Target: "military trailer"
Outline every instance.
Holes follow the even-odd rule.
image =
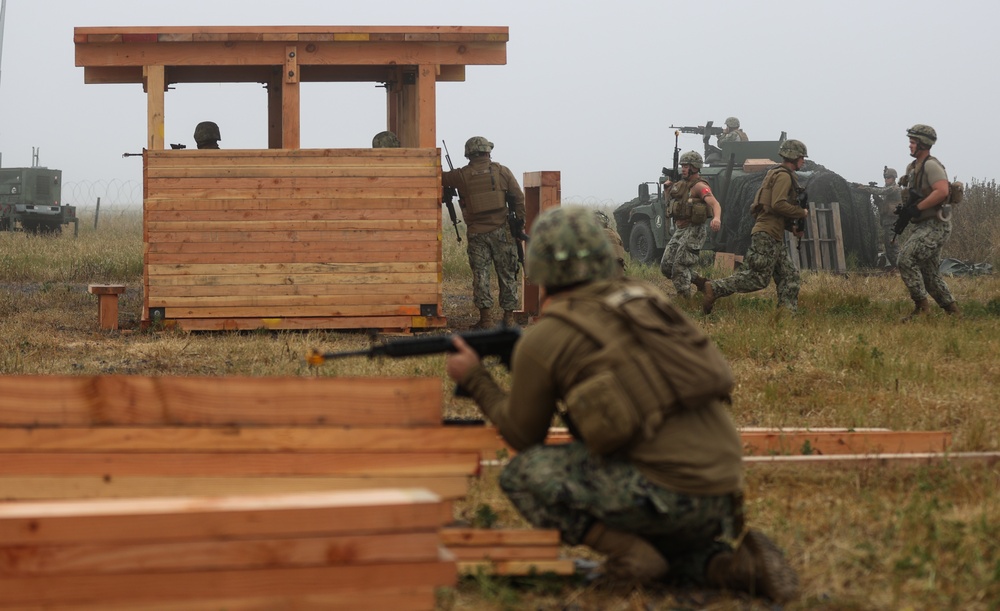
[[[21,230],[33,233],[61,233],[64,225],[73,223],[75,236],[78,232],[78,220],[75,207],[63,204],[61,199],[62,171],[43,167],[23,167],[21,168],[0,168],[0,230],[5,231]]]

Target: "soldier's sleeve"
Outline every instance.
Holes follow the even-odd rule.
[[[505,166],[501,165],[501,176],[506,190],[514,196],[515,202],[515,214],[519,220],[525,220],[525,200],[523,192],[518,182],[511,171]]]
[[[458,189],[460,187],[462,180],[460,168],[453,170],[442,172],[442,187],[450,187]]]
[[[948,177],[944,166],[936,159],[929,159],[925,162],[924,171],[926,175],[927,184],[933,187],[934,184],[942,180],[947,181]]]
[[[775,214],[794,219],[807,217],[807,211],[799,206],[798,203],[790,199],[790,193],[792,185],[792,180],[788,173],[782,171],[777,174],[771,193],[772,200],[771,205],[772,210]]]

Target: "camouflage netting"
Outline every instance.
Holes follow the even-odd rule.
[[[879,241],[879,226],[868,195],[852,189],[849,183],[839,175],[807,159],[802,171],[808,174],[800,177],[801,184],[806,187],[810,201],[819,205],[837,201],[840,206],[845,255],[850,265],[863,268],[876,266]],[[719,251],[744,254],[750,245],[750,234],[754,221],[749,212],[750,205],[763,180],[765,172],[733,176],[733,184],[723,208],[723,228],[717,239],[716,246]]]

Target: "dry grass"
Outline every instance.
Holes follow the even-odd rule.
[[[695,304],[685,304],[730,358],[739,380],[732,413],[738,425],[887,427],[898,430],[950,430],[957,450],[1000,450],[1000,368],[996,355],[1000,337],[1000,279],[994,276],[948,280],[966,315],[956,320],[939,311],[912,325],[897,322],[910,306],[899,277],[854,275],[848,278],[808,274],[804,278],[799,316],[785,318],[774,313],[774,289],[721,300],[708,320],[695,313]],[[837,469],[750,469],[746,479],[750,521],[776,537],[800,572],[805,594],[794,609],[1000,609],[1000,473],[997,466],[944,465],[924,468],[856,467]],[[302,359],[310,348],[359,349],[370,341],[364,334],[324,332],[185,333],[134,329],[141,302],[141,233],[137,215],[103,216],[100,233],[82,226],[80,238],[35,238],[19,234],[0,234],[0,335],[5,349],[0,355],[0,373],[200,375],[397,376],[422,375],[439,377],[450,398],[451,385],[444,380],[444,357],[392,361],[357,359],[334,362],[318,370],[306,368]],[[441,597],[441,609],[752,609],[750,601],[703,593],[650,591],[621,596],[582,585],[534,579],[518,584],[486,577],[469,580]],[[472,321],[465,250],[445,231],[446,314],[453,321]],[[96,297],[86,294],[86,283],[125,282],[129,288],[120,307],[129,332],[106,334],[96,331]],[[481,506],[491,507],[504,527],[522,524],[496,486],[496,471],[488,468],[461,511],[472,520]],[[447,399],[447,415],[470,417],[478,412],[467,400]],[[631,268],[631,272],[672,291],[654,269]]]

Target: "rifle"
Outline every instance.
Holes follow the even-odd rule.
[[[680,148],[678,143],[680,131],[674,131],[675,139],[675,145],[673,153],[673,165],[672,169],[662,168],[662,174],[668,178],[671,182],[675,182],[681,179],[679,164],[679,160]]]
[[[182,144],[179,144],[171,143],[170,146],[172,150],[181,150],[186,149],[186,145]]]
[[[452,187],[443,187],[442,196],[442,201],[447,207],[448,213],[456,233],[457,242],[461,244],[462,240],[457,226],[459,221],[457,219],[456,211],[454,207],[454,198],[457,194],[457,190]],[[450,171],[453,171],[454,169],[445,141],[441,140],[445,150],[445,158]]]
[[[907,201],[904,203],[899,203],[893,211],[898,217],[893,226],[894,235],[890,243],[895,244],[897,237],[902,234],[911,221],[919,216],[921,212],[917,209],[917,205],[922,199],[920,192],[913,188],[909,188]]]
[[[312,366],[319,366],[329,360],[359,356],[366,356],[370,358],[385,356],[396,358],[456,352],[453,342],[452,334],[439,334],[434,336],[408,338],[391,341],[376,345],[367,350],[339,352],[321,352],[314,349],[306,356],[306,362]],[[518,327],[500,327],[495,329],[457,333],[482,359],[493,356],[499,357],[501,363],[510,370],[513,347],[522,334]],[[457,396],[470,396],[466,390],[459,386],[455,390]]]
[[[516,244],[518,259],[523,268],[524,262],[524,250],[522,242],[527,242],[530,238],[524,231],[524,220],[520,220],[516,217],[515,210],[516,201],[514,196],[509,192],[505,191],[505,200],[508,210],[508,226]]]

